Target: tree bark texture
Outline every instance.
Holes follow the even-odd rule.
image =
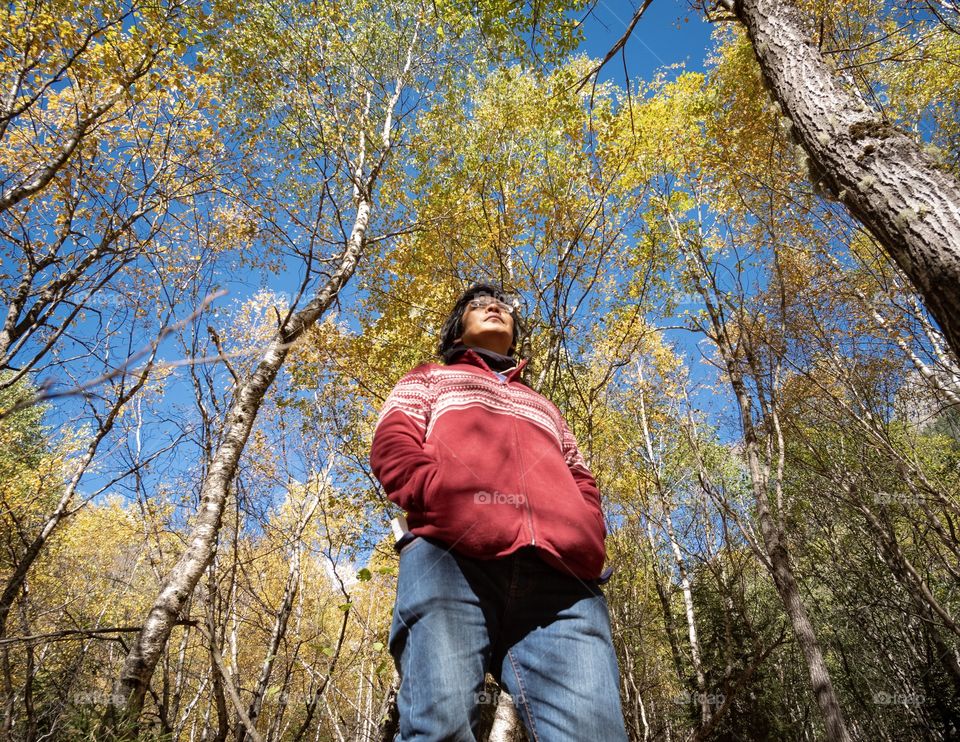
[[[663,526],[667,534],[680,580],[687,622],[691,662],[697,684],[698,700],[702,726],[706,726],[709,720],[710,709],[707,702],[706,679],[702,664],[691,585],[680,545],[676,537],[671,511],[673,506],[670,495],[660,475],[661,464],[655,457],[642,387],[639,397],[639,412],[647,460],[653,474],[655,487],[663,517]],[[638,379],[643,383],[643,373],[642,364],[638,364]],[[648,526],[652,551],[654,557],[657,552]]]
[[[791,121],[793,135],[809,157],[811,174],[865,226],[912,283],[943,332],[955,356],[960,357],[960,183],[927,155],[913,138],[889,124],[858,95],[845,88],[808,33],[799,10],[788,0],[728,0],[727,4],[745,26],[769,90]]]
[[[355,224],[341,256],[338,268],[309,304],[290,318],[269,344],[255,369],[239,386],[227,418],[224,436],[214,455],[201,489],[201,503],[184,552],[165,580],[124,663],[114,696],[114,705],[122,707],[125,716],[131,720],[139,714],[150,679],[167,642],[173,625],[214,554],[224,508],[241,456],[263,400],[285,360],[292,344],[320,318],[352,275],[360,257],[371,210],[370,198],[364,197],[359,202]]]

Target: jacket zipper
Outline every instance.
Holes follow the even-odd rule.
[[[516,415],[511,415],[512,419],[516,445],[517,455],[519,460],[520,468],[521,487],[528,520],[528,526],[530,533],[531,541],[530,546],[536,546],[536,540],[533,519],[533,514],[525,484],[525,480],[522,450],[520,443]],[[508,383],[505,378],[503,383],[506,389],[508,389]]]

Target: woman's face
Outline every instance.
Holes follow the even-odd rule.
[[[514,320],[506,305],[492,297],[481,295],[471,300],[465,308],[462,318],[463,333],[460,340],[468,346],[485,348],[504,355],[508,353],[513,340]]]

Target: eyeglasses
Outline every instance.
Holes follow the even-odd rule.
[[[468,306],[471,309],[482,309],[494,304],[501,310],[509,314],[513,314],[515,310],[513,306],[490,296],[479,296],[469,301]]]

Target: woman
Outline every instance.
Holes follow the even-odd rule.
[[[615,653],[612,645],[606,603],[601,590],[605,529],[597,487],[559,410],[518,378],[527,361],[514,357],[522,326],[515,307],[499,287],[478,282],[459,297],[442,329],[440,349],[444,364],[424,364],[407,373],[391,392],[379,417],[371,451],[371,465],[391,501],[406,511],[410,533],[400,541],[400,571],[389,646],[401,677],[398,699],[401,726],[397,740],[475,740],[485,672],[491,672],[512,696],[531,740],[625,740]]]

